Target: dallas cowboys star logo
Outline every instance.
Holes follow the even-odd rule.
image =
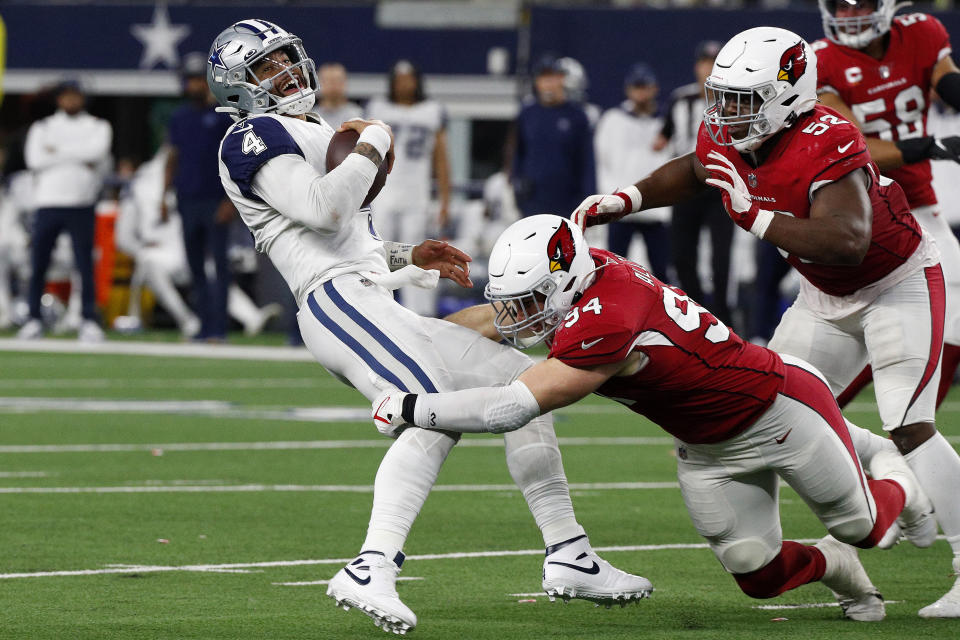
[[[208,61],[215,68],[227,69],[226,65],[222,62],[222,52],[226,47],[228,43],[226,43],[219,47],[215,49]]]

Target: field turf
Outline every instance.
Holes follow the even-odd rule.
[[[369,514],[372,481],[388,441],[378,436],[368,418],[366,401],[311,362],[141,356],[10,352],[0,350],[0,638],[350,639],[384,637],[365,615],[336,609],[322,585],[360,548]],[[744,597],[694,532],[677,489],[671,440],[659,429],[608,401],[594,397],[556,414],[556,425],[579,519],[604,557],[618,566],[652,579],[657,592],[638,606],[606,610],[581,601],[551,603],[539,592],[543,542],[507,471],[499,437],[469,437],[451,455],[409,538],[399,592],[421,621],[411,637],[426,639],[711,639],[960,638],[960,621],[922,621],[915,612],[951,587],[948,545],[942,540],[926,551],[901,545],[888,552],[860,552],[865,565],[888,602],[886,620],[876,625],[844,621],[824,586],[809,585],[768,602]],[[780,506],[787,537],[817,540],[825,531],[788,487]],[[939,426],[956,446],[960,439],[960,394],[939,412]],[[879,423],[870,393],[863,394],[847,416],[875,430]]]

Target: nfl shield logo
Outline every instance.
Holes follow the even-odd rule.
[[[678,447],[678,449],[677,454],[679,458],[683,460],[687,460],[688,455],[687,453],[687,449],[683,446],[682,445]]]
[[[889,67],[885,65],[879,67],[879,73],[882,79],[888,79],[891,74]]]
[[[756,188],[758,184],[757,178],[755,174],[753,173],[749,173],[748,176],[748,183],[751,188]]]

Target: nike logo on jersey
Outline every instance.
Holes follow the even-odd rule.
[[[350,566],[354,566],[359,565],[366,561],[362,558],[358,558],[353,562],[344,568],[344,572],[359,585],[364,586],[370,583],[371,579],[369,575],[362,579],[350,570]],[[362,566],[358,566],[356,570],[369,571],[370,567],[367,565]]]
[[[779,444],[783,444],[788,437],[792,431],[792,427],[780,438],[775,438],[775,442],[779,445]]]
[[[253,128],[252,123],[248,123],[244,125],[234,129],[233,133],[240,133],[252,130]]]
[[[845,153],[852,145],[854,141],[852,139],[851,141],[847,143],[848,144],[842,146],[838,146],[837,148],[840,153]]]
[[[595,340],[589,342],[585,341],[581,342],[581,347],[584,351],[585,350],[590,348],[598,343],[604,339],[602,337]]]
[[[548,561],[547,564],[550,564],[567,567],[584,573],[590,575],[595,575],[599,573],[600,569],[599,565],[594,561],[591,562],[591,566],[583,566],[575,564],[556,561]],[[575,560],[581,560],[588,555],[584,552],[579,555]]]

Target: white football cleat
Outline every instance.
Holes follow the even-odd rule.
[[[329,583],[326,594],[335,600],[338,607],[348,610],[352,607],[356,608],[372,619],[375,625],[387,632],[403,635],[414,628],[417,623],[416,615],[400,600],[395,587],[396,579],[405,556],[398,551],[392,560],[379,551],[362,551],[357,557],[338,572]]]
[[[877,546],[882,549],[888,549],[898,541],[900,535],[896,535],[895,525],[905,538],[917,547],[924,548],[931,546],[936,539],[937,533],[937,524],[933,516],[933,506],[900,452],[884,450],[874,455],[870,463],[870,473],[876,479],[887,479],[895,481],[903,488],[906,498],[904,507],[894,526],[891,527]]]
[[[17,334],[17,338],[21,340],[33,340],[43,337],[44,331],[44,325],[39,319],[29,319],[20,329]]]
[[[831,590],[839,603],[845,617],[852,620],[872,622],[884,620],[885,608],[883,598],[871,582],[859,559],[855,547],[842,543],[829,535],[814,544],[825,555],[826,567],[821,582]]]
[[[638,601],[649,596],[654,588],[648,579],[618,570],[591,550],[587,536],[583,535],[547,548],[543,568],[543,589],[553,602],[558,596],[566,602],[573,598],[584,599],[608,607],[617,604],[623,606],[632,601]]]
[[[78,341],[88,343],[99,343],[105,341],[105,334],[97,322],[85,319],[82,322],[78,330]]]
[[[953,560],[953,566],[954,572],[957,576],[954,586],[943,596],[935,602],[919,610],[919,616],[923,618],[960,618],[960,556],[955,556]]]

